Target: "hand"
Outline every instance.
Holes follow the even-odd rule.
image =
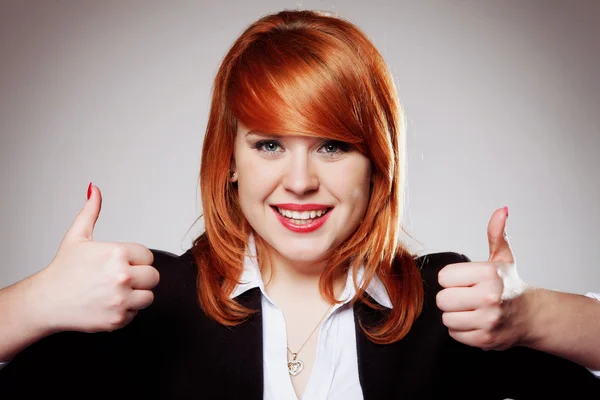
[[[138,310],[148,307],[154,300],[152,289],[159,283],[159,273],[153,266],[153,253],[143,245],[132,243],[93,242],[93,231],[101,209],[102,198],[99,189],[92,185],[90,199],[86,202],[64,237],[54,258],[47,267],[33,276],[30,301],[36,311],[35,318],[46,324],[45,328],[51,331],[73,330],[87,332],[110,331],[126,326],[136,315]]]
[[[489,260],[485,262],[456,263],[445,266],[438,275],[439,284],[444,288],[437,295],[437,305],[443,311],[442,318],[444,325],[448,327],[450,336],[461,343],[489,350],[501,350],[519,344],[527,333],[528,327],[526,296],[522,295],[530,288],[518,277],[515,258],[509,243],[505,228],[508,211],[505,207],[495,211],[488,224]]]

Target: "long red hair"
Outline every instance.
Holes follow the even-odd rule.
[[[201,198],[204,212],[205,232],[193,242],[193,251],[198,267],[198,298],[203,311],[223,325],[241,324],[252,312],[229,297],[243,270],[243,258],[249,236],[252,232],[239,207],[236,187],[229,180],[238,119],[250,129],[265,133],[319,136],[352,144],[372,162],[373,180],[369,203],[363,221],[352,235],[336,249],[320,279],[320,291],[334,303],[333,280],[341,272],[355,273],[361,264],[365,267],[364,280],[353,301],[361,300],[373,308],[380,308],[364,291],[375,275],[384,283],[394,308],[378,326],[362,327],[369,339],[377,343],[390,343],[405,337],[421,310],[423,301],[423,284],[414,256],[399,242],[405,181],[405,123],[393,79],[383,58],[366,36],[353,24],[340,18],[314,11],[283,11],[260,19],[244,31],[225,56],[215,78],[209,118],[203,145],[200,174]],[[255,234],[259,264],[265,253],[267,245]]]

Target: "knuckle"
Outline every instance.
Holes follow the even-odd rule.
[[[124,307],[126,300],[124,295],[118,294],[113,297],[110,303],[110,308],[113,309],[119,310],[119,314],[121,311]]]
[[[485,306],[491,307],[495,307],[500,305],[502,299],[501,298],[501,293],[499,293],[495,291],[493,291],[486,293],[483,297],[483,302]]]
[[[486,320],[486,324],[485,325],[488,330],[494,330],[500,323],[500,317],[499,313],[494,311],[489,314]]]
[[[119,272],[116,276],[116,282],[118,286],[126,286],[130,285],[132,281],[132,277],[131,273],[123,271],[124,272]]]
[[[488,350],[493,348],[495,340],[494,335],[487,331],[483,331],[478,339],[479,345],[478,347]]]
[[[117,313],[113,315],[109,322],[110,328],[111,329],[117,329],[121,327],[125,324],[127,319],[126,312],[122,311],[124,312]]]
[[[481,272],[484,279],[489,280],[493,280],[499,278],[497,270],[495,266],[489,265],[487,265],[483,267]]]
[[[112,254],[114,258],[125,260],[127,259],[128,251],[127,247],[123,244],[121,243],[117,243],[112,249]]]

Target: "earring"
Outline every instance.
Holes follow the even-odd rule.
[[[237,172],[234,171],[231,176],[229,180],[229,181],[233,183],[237,181]]]

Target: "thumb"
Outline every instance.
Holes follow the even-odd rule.
[[[93,241],[93,231],[101,209],[102,201],[102,197],[99,189],[90,183],[88,187],[88,194],[89,198],[84,205],[76,217],[64,238],[64,241],[71,242],[84,240]]]
[[[508,208],[504,207],[495,211],[489,222],[487,231],[490,255],[489,261],[500,261],[508,263],[514,263],[514,258],[506,232],[506,221],[508,217]]]

